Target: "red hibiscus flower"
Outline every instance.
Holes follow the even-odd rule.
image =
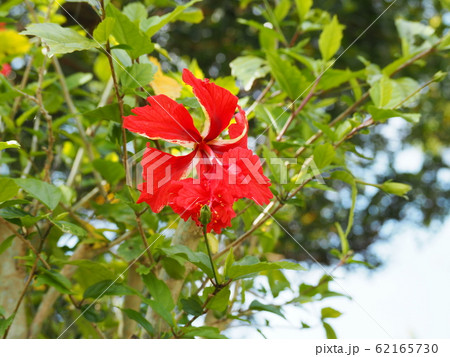
[[[0,74],[4,75],[6,77],[10,76],[9,75],[12,71],[12,69],[10,65],[6,63],[7,64],[3,64],[0,71]]]
[[[142,192],[138,202],[147,202],[154,212],[158,212],[167,204],[184,219],[191,217],[198,223],[200,208],[204,205],[209,205],[212,212],[212,219],[207,231],[213,229],[218,232],[230,223],[231,218],[235,215],[232,209],[233,202],[240,198],[247,197],[260,204],[269,203],[271,196],[269,180],[263,175],[259,158],[247,148],[247,139],[248,123],[244,112],[237,104],[238,98],[225,89],[205,80],[196,79],[190,71],[184,69],[182,80],[192,87],[194,93],[204,110],[206,118],[202,134],[198,131],[189,112],[181,105],[163,94],[146,98],[149,105],[132,109],[133,114],[124,118],[124,127],[131,131],[152,139],[161,139],[193,150],[187,155],[175,156],[147,146],[142,162],[144,183],[137,188]],[[198,179],[186,179],[196,166]],[[224,139],[219,137],[228,128],[228,138]],[[230,124],[233,118],[235,123]]]

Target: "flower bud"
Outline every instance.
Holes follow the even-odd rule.
[[[382,184],[380,188],[385,192],[399,196],[405,197],[405,196],[412,188],[411,186],[406,184],[395,182],[387,181]]]
[[[205,227],[211,222],[211,211],[208,205],[204,205],[201,209],[200,212],[200,216],[199,220],[201,224]]]

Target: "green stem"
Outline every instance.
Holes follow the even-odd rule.
[[[212,259],[212,256],[208,240],[207,236],[206,227],[207,226],[203,226],[203,233],[205,240],[206,245],[211,266],[213,273],[216,287],[217,286],[219,286],[218,278],[217,278],[215,266]]]

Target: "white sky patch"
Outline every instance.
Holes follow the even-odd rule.
[[[410,146],[405,149],[397,153],[395,158],[394,165],[395,170],[399,173],[408,173],[415,174],[419,173],[422,169],[424,161],[424,155],[420,148]]]

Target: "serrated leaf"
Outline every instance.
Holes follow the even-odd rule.
[[[40,23],[38,24],[32,24],[27,26],[26,30],[21,32],[21,34],[33,35],[41,38],[50,48],[50,54],[62,54],[91,49],[100,47],[97,43],[81,35],[76,31],[70,28],[64,27],[54,23]]]
[[[47,206],[51,210],[55,209],[60,201],[62,195],[60,190],[55,186],[51,184],[35,179],[15,179],[15,183],[23,189],[29,194]]]
[[[331,164],[334,158],[336,153],[334,148],[333,147],[330,143],[327,143],[319,145],[314,149],[313,155],[313,158],[314,162],[318,169],[322,169]]]
[[[270,69],[265,60],[261,58],[254,56],[241,56],[233,60],[230,64],[231,71],[232,75],[236,77],[240,81],[242,86],[244,90],[249,91],[253,84],[256,79],[265,77],[269,73]]]
[[[288,61],[284,60],[280,57],[274,52],[267,52],[267,59],[271,69],[273,75],[281,87],[287,94],[290,98],[294,100],[303,94],[306,82],[304,77],[298,68],[293,65]]]
[[[323,60],[327,61],[333,57],[340,48],[343,35],[343,30],[345,27],[339,23],[337,16],[335,15],[330,23],[325,26],[319,38],[319,47]]]
[[[139,64],[133,64],[132,66],[126,67],[124,71],[120,75],[120,80],[123,87],[132,89],[140,87],[144,87],[152,81],[153,77],[156,72],[157,68],[156,66],[150,63],[141,63]]]
[[[140,2],[133,2],[128,4],[124,7],[122,12],[133,22],[138,25],[140,21],[147,18],[147,9],[145,5]]]
[[[149,36],[141,32],[138,26],[129,19],[129,18],[113,5],[110,2],[106,8],[106,15],[115,19],[115,23],[112,30],[112,34],[118,43],[129,46],[126,50],[132,58],[137,58],[143,54],[147,54],[153,51],[154,45],[152,44]]]
[[[113,30],[114,26],[116,20],[114,18],[110,17],[106,17],[97,27],[93,32],[93,36],[95,40],[102,44],[107,42]]]

